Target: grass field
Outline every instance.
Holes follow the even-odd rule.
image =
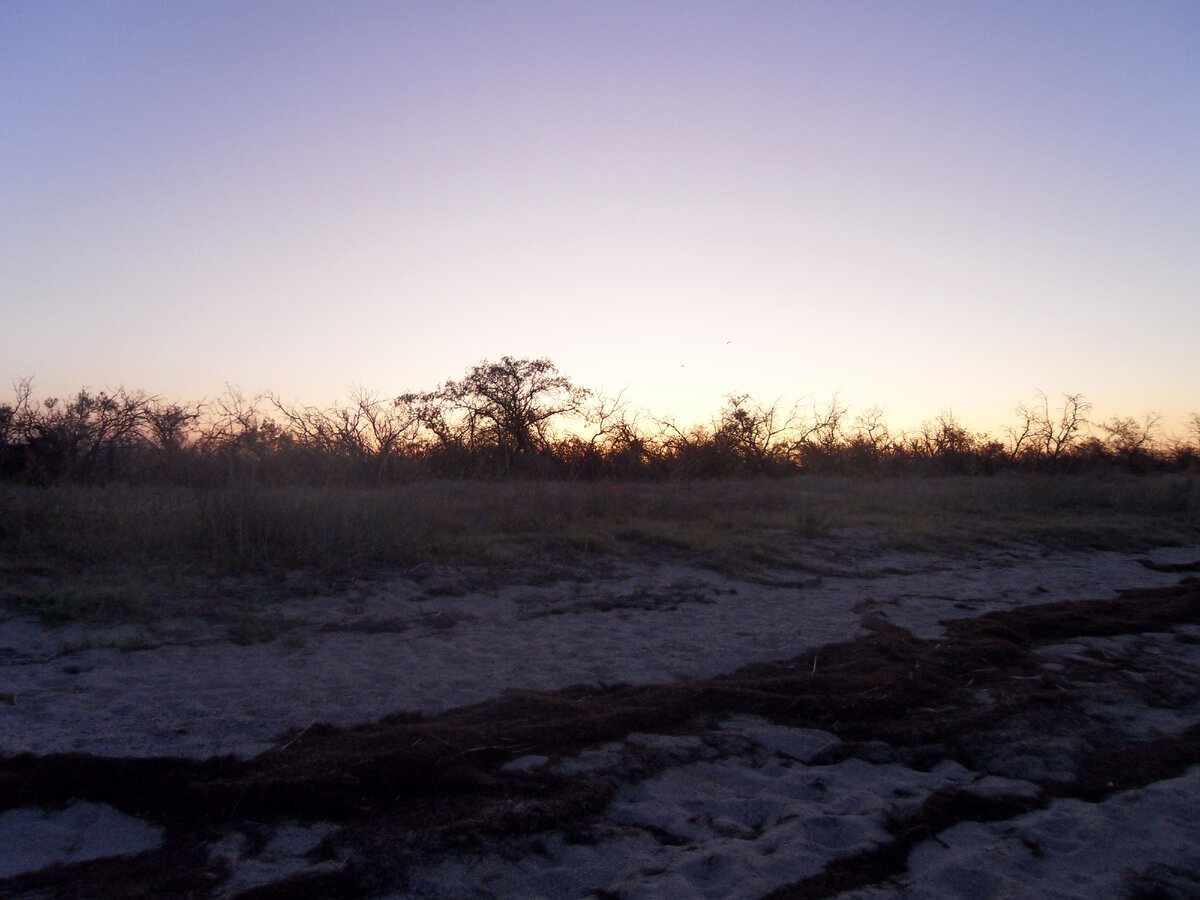
[[[365,577],[426,564],[503,564],[541,559],[649,552],[692,555],[717,568],[788,562],[806,542],[849,536],[898,549],[949,552],[1022,544],[1057,549],[1135,549],[1200,541],[1200,478],[1174,474],[1149,476],[1095,475],[852,479],[805,476],[777,480],[747,479],[655,483],[425,482],[380,489],[199,489],[141,486],[0,488],[0,601],[12,611],[31,612],[51,621],[144,619],[186,610],[196,598],[283,590],[317,590],[346,577]]]

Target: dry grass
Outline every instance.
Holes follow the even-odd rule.
[[[808,477],[655,483],[427,482],[377,489],[195,490],[153,487],[0,487],[0,603],[52,619],[141,620],[210,604],[212,596],[239,597],[326,588],[332,582],[424,564],[487,564],[616,553],[688,554],[717,567],[736,567],[750,561],[789,564],[807,543],[847,535],[900,549],[951,552],[1028,543],[1063,549],[1132,549],[1200,541],[1200,482],[1194,477],[1178,475],[1090,477],[1021,476],[887,479]]]

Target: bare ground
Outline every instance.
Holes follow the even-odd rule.
[[[137,638],[123,653],[110,633],[48,632],[25,620],[10,620],[0,736],[0,836],[11,835],[0,895],[18,897],[266,897],[1005,896],[1193,896],[1200,883],[1200,796],[1200,582],[1195,548],[1152,555],[999,552],[968,560],[911,554],[824,555],[797,569],[717,574],[692,561],[613,562],[601,572],[555,571],[543,579],[463,570],[417,573],[354,597],[273,607],[256,644],[185,623]],[[98,830],[118,837],[81,851]],[[237,708],[255,710],[253,720],[229,721]]]

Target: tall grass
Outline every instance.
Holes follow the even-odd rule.
[[[433,481],[370,489],[320,488],[195,489],[145,486],[0,486],[0,601],[24,610],[55,609],[99,618],[142,613],[164,598],[207,591],[219,579],[241,578],[249,586],[297,572],[318,576],[356,576],[432,563],[497,563],[609,553],[686,553],[722,567],[764,560],[785,564],[812,542],[872,541],[881,546],[948,552],[1019,543],[1065,548],[1139,549],[1154,545],[1200,541],[1200,484],[1194,475],[881,478],[807,477],[652,483],[471,482]]]

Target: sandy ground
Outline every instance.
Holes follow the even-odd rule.
[[[953,699],[896,710],[903,722],[953,722],[959,737],[914,737],[878,715],[796,713],[750,699],[700,715],[627,718],[635,726],[563,739],[460,748],[436,763],[481,750],[470,790],[446,786],[420,800],[422,812],[399,811],[401,789],[387,811],[365,798],[361,816],[328,804],[292,808],[283,800],[242,819],[235,804],[184,828],[178,812],[121,794],[122,772],[145,783],[147,766],[231,756],[221,769],[186,770],[206,784],[341,740],[333,731],[406,711],[397,721],[432,724],[474,715],[494,729],[505,713],[494,703],[572,687],[582,703],[616,685],[697,684],[751,665],[782,661],[817,680],[829,660],[854,660],[855,647],[890,636],[884,656],[931,653],[967,634],[979,641],[981,617],[1067,601],[1083,608],[1128,589],[1165,589],[1187,576],[1146,566],[1200,560],[1200,547],[1163,549],[1150,554],[991,551],[967,558],[861,550],[832,540],[818,543],[798,570],[717,574],[696,560],[625,557],[520,578],[467,569],[417,572],[343,596],[296,599],[262,611],[274,639],[244,644],[202,622],[168,622],[155,629],[45,628],[27,617],[9,617],[0,628],[0,895],[56,896],[84,880],[93,896],[134,896],[147,867],[186,852],[188,873],[154,888],[165,896],[321,896],[321,888],[390,897],[1067,897],[1200,896],[1200,764],[1187,747],[1200,716],[1200,621],[1178,614],[1151,628],[1057,630],[1006,663],[964,670]],[[587,798],[572,812],[557,800],[553,816],[510,825],[459,808],[482,782],[505,793],[508,822],[523,790]],[[1171,758],[1142,777],[1124,776],[1143,745]],[[1049,719],[995,712],[1044,704],[1056,690],[1064,699]],[[456,740],[410,724],[411,743]],[[1109,752],[1120,776],[1092,777]]]

